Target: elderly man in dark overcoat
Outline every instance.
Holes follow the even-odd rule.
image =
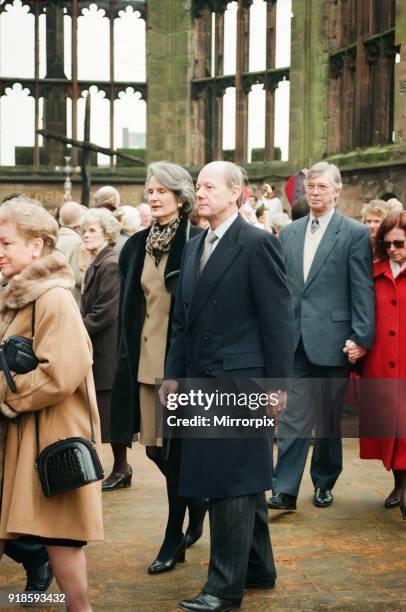
[[[230,378],[237,379],[277,379],[278,407],[283,405],[285,393],[283,387],[291,372],[293,360],[293,311],[279,242],[273,235],[250,225],[238,214],[243,184],[243,171],[232,162],[213,162],[201,169],[196,186],[199,215],[210,222],[209,230],[186,244],[177,292],[170,348],[165,369],[165,380],[160,391],[161,402],[165,403],[170,393],[177,389],[177,379],[187,378],[200,379]],[[189,497],[209,498],[211,553],[207,582],[198,596],[181,602],[180,607],[189,610],[221,611],[239,609],[245,587],[273,588],[276,576],[269,532],[264,491],[271,487],[272,467],[272,436],[256,437],[183,439],[179,494]]]

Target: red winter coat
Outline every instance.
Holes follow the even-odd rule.
[[[388,258],[375,263],[373,268],[376,296],[376,332],[374,345],[366,356],[362,372],[360,428],[360,457],[366,459],[381,459],[387,469],[406,470],[406,270],[403,270],[394,280]]]

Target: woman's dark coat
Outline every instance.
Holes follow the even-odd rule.
[[[117,255],[112,246],[107,246],[96,256],[86,272],[81,304],[81,311],[84,323],[92,342],[93,350],[93,369],[96,391],[111,390],[113,383],[116,364],[117,329],[117,319],[119,299],[120,278],[118,272]]]
[[[119,260],[119,270],[121,278],[120,303],[118,327],[118,346],[117,367],[113,386],[111,408],[111,442],[116,443],[121,443],[131,447],[133,434],[140,432],[140,412],[137,376],[140,351],[140,344],[141,332],[145,314],[145,300],[141,284],[141,279],[146,251],[146,244],[149,228],[133,235],[125,244],[121,252]],[[197,235],[202,229],[190,225],[187,217],[183,216],[170,248],[164,275],[166,288],[172,297],[171,302],[167,337],[166,354],[169,347],[174,304],[183,251],[187,240]]]

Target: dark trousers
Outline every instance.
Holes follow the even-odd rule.
[[[32,567],[34,568],[42,565],[48,561],[48,557],[46,549],[42,544],[28,541],[17,540],[6,540],[5,545],[5,554],[7,555],[15,561],[23,564],[26,569]]]
[[[308,358],[301,340],[295,352],[293,382],[288,395],[287,407],[283,412],[279,421],[277,434],[278,446],[278,458],[273,477],[273,492],[289,494],[297,498],[306,462],[313,428],[315,429],[315,440],[311,463],[311,476],[315,489],[332,489],[342,470],[341,416],[344,397],[348,382],[349,366],[330,367],[314,365]]]
[[[264,492],[240,497],[210,500],[209,509],[211,543],[210,560],[208,572],[208,579],[203,589],[207,593],[226,599],[239,599],[243,597],[245,583],[252,581],[265,581],[277,578],[276,574],[268,524],[268,515]]]

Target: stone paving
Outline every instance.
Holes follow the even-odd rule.
[[[277,588],[273,591],[247,591],[242,611],[257,610],[358,610],[363,611],[406,610],[406,522],[402,521],[399,509],[385,510],[382,502],[392,486],[391,476],[378,462],[358,460],[358,444],[356,440],[345,440],[345,468],[336,486],[334,506],[326,509],[317,509],[311,504],[312,490],[307,467],[297,513],[270,511],[270,526],[278,572]],[[160,473],[145,457],[142,449],[137,443],[130,454],[135,476],[132,488],[103,494],[106,538],[104,542],[88,545],[89,579],[93,609],[97,612],[116,610],[120,612],[175,612],[179,599],[197,594],[205,580],[209,553],[208,522],[203,538],[187,552],[186,563],[178,565],[174,571],[160,576],[148,576],[146,569],[159,549],[166,518],[165,491]],[[17,590],[23,583],[23,568],[3,557],[0,574],[0,589]],[[104,445],[103,456],[106,473],[111,464],[111,453],[108,445]],[[50,591],[58,592],[54,583]]]

